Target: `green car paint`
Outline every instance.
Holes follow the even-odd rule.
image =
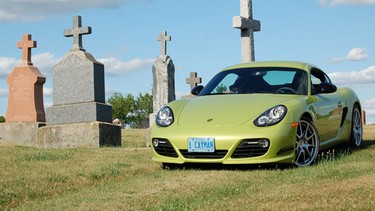
[[[299,166],[312,165],[319,151],[357,137],[358,147],[362,142],[362,125],[358,120],[362,109],[357,95],[349,88],[341,88],[330,90],[333,86],[328,77],[318,68],[310,64],[298,62],[256,62],[244,64],[234,65],[223,70],[222,75],[231,72],[238,74],[237,80],[242,72],[247,74],[254,70],[249,76],[268,78],[266,86],[270,89],[274,87],[281,88],[280,90],[252,92],[241,94],[237,93],[218,93],[218,85],[208,94],[202,95],[210,85],[211,81],[198,97],[173,101],[167,105],[173,112],[173,123],[167,126],[153,125],[150,138],[154,161],[167,164],[202,163],[242,164],[281,163],[293,163]],[[305,94],[287,93],[290,88],[271,83],[280,79],[268,77],[279,70],[299,70],[294,74],[306,75],[305,79],[307,92]],[[285,116],[272,125],[257,126],[258,116],[277,105],[285,106],[286,110]],[[213,152],[188,150],[192,143],[199,147],[204,146],[206,140],[213,140],[207,146],[214,145]],[[220,86],[220,89],[227,88],[229,92],[229,86]],[[353,114],[353,110],[361,111]]]

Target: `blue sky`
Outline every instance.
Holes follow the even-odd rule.
[[[189,86],[184,82],[191,72],[198,72],[205,85],[212,76],[225,67],[241,62],[240,47],[240,32],[232,27],[232,17],[240,14],[240,0],[90,0],[0,0],[0,115],[6,115],[8,88],[6,77],[20,61],[22,51],[16,47],[23,34],[32,34],[32,38],[37,41],[38,47],[32,50],[32,61],[48,79],[44,87],[45,108],[52,105],[52,68],[72,46],[73,40],[63,36],[63,30],[72,28],[73,15],[82,15],[82,26],[92,26],[92,34],[83,36],[83,47],[105,66],[106,98],[115,92],[137,94],[151,91],[152,83],[152,65],[160,50],[160,44],[155,38],[164,30],[173,38],[168,44],[168,53],[176,66],[176,94],[178,98],[189,92]],[[350,86],[357,92],[367,113],[367,121],[375,124],[375,0],[253,0],[253,17],[261,22],[261,31],[255,33],[255,56],[257,61],[274,60],[287,60],[308,62],[316,65],[328,73],[334,83],[340,86]]]

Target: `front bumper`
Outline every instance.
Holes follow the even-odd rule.
[[[234,164],[250,164],[273,163],[293,163],[295,156],[296,128],[289,123],[281,123],[268,127],[257,127],[253,125],[246,124],[238,126],[187,126],[171,125],[170,127],[164,128],[154,125],[150,138],[153,154],[152,159],[157,162],[183,164],[184,163],[211,163]],[[215,152],[211,153],[207,152],[203,153],[190,153],[187,151],[188,145],[187,141],[189,137],[205,137],[214,138],[215,142]],[[261,149],[255,142],[261,139],[266,139],[270,142],[268,149]],[[152,144],[154,139],[162,140],[162,145],[156,147]],[[165,149],[157,148],[159,147],[165,147]],[[245,147],[247,150],[239,149]],[[163,141],[168,141],[165,144]]]

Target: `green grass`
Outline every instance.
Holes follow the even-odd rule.
[[[300,210],[373,210],[375,206],[375,134],[367,132],[375,127],[367,127],[365,133],[367,140],[363,149],[352,151],[340,147],[323,153],[316,165],[305,168],[284,168],[249,166],[232,168],[220,166],[202,168],[188,165],[185,169],[163,170],[158,163],[151,161],[151,149],[141,147],[145,142],[145,131],[126,131],[133,134],[126,144],[131,147],[90,149],[86,148],[68,149],[42,149],[23,147],[0,147],[0,210],[164,210]]]

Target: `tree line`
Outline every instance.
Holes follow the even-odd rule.
[[[122,94],[116,91],[113,95],[108,98],[107,103],[112,104],[113,114],[113,119],[119,118],[120,122],[127,127],[134,128],[143,128],[147,127],[143,122],[148,122],[149,113],[150,115],[153,111],[153,98],[152,94],[146,93],[140,94],[136,97],[131,94],[122,95]]]

